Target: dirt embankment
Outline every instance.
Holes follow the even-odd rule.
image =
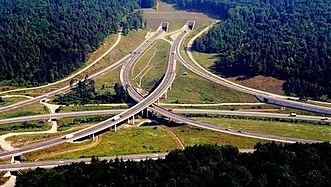
[[[254,77],[239,76],[228,78],[228,79],[244,86],[269,92],[276,94],[284,95],[284,90],[283,92],[282,87],[285,81],[281,80],[272,77],[268,77],[259,75]]]

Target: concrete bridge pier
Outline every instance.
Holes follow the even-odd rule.
[[[134,118],[134,114],[132,117],[132,124],[133,126],[135,122]]]

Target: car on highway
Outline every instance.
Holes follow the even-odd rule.
[[[74,137],[74,134],[68,134],[64,136],[63,135],[62,139],[69,139]]]
[[[292,117],[296,117],[297,114],[293,112],[292,113],[291,112],[289,116]]]
[[[324,118],[323,118],[320,120],[326,121],[329,119],[326,117]]]
[[[114,116],[112,119],[112,121],[115,121],[121,118],[121,116]]]

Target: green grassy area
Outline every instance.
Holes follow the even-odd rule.
[[[42,114],[46,114],[49,112],[47,108],[43,105],[39,103],[35,103],[35,104],[30,105],[19,108],[5,112],[1,113],[0,115],[0,119],[9,118],[25,116],[32,115]]]
[[[75,106],[69,106],[61,107],[59,111],[59,113],[70,112],[81,111],[85,111],[100,110],[104,110],[121,109],[127,109],[128,107],[127,105],[115,106],[107,106],[97,105],[93,106],[87,105],[77,105]]]
[[[32,121],[28,122],[17,123],[5,124],[1,124],[0,127],[0,135],[5,134],[11,132],[21,132],[38,131],[45,131],[50,129],[50,124],[46,121]]]
[[[196,52],[192,52],[192,56],[198,61],[200,65],[204,67],[205,69],[209,69],[210,70],[212,66],[216,65],[215,64],[218,60],[217,54],[211,54]]]
[[[173,131],[182,141],[185,145],[186,146],[192,146],[198,144],[206,144],[233,145],[239,147],[237,148],[246,149],[250,149],[254,148],[255,144],[259,142],[264,143],[268,141],[255,139],[253,138],[249,138],[232,135],[227,134],[213,131],[200,128],[192,126],[184,125],[185,126],[172,127]]]
[[[8,97],[4,98],[5,100],[5,102],[0,102],[0,107],[8,106],[9,105],[22,101],[26,100],[28,98],[20,97]]]
[[[166,71],[169,58],[170,48],[170,44],[167,42],[163,40],[157,40],[141,58],[137,62],[132,70],[132,74],[131,79],[133,79],[133,85],[142,88],[145,92],[149,92],[162,77]]]
[[[69,133],[77,131],[92,125],[93,124],[86,123],[88,124],[83,124],[77,127],[73,128],[70,129],[70,130],[54,133],[35,134],[13,136],[6,138],[6,141],[11,141],[13,146],[16,147],[20,147],[35,143],[36,143],[48,140],[62,136]]]
[[[115,92],[114,87],[115,83],[120,83],[120,69],[121,69],[120,67],[112,71],[107,73],[95,81],[95,85],[96,91],[101,92],[110,91],[113,95]]]
[[[111,115],[107,115],[103,116],[94,116],[82,117],[68,118],[60,119],[58,122],[58,131],[61,131],[68,130],[74,127],[79,127],[84,126],[87,124],[89,124],[101,122],[106,120],[112,117]]]
[[[226,128],[251,132],[254,132],[262,134],[267,134],[287,137],[291,137],[305,139],[325,141],[331,141],[331,126],[327,125],[314,125],[308,122],[293,122],[295,123],[287,122],[263,121],[259,120],[241,119],[222,118],[196,118],[197,120],[208,123],[213,124]]]
[[[102,141],[92,148],[75,152],[58,155],[54,156],[46,157],[46,159],[58,159],[77,158],[82,157],[103,156],[120,155],[142,153],[149,153],[166,152],[178,147],[177,147],[176,143],[168,132],[161,127],[147,126],[148,127],[133,128],[121,129],[116,132],[108,132],[101,136]],[[81,144],[74,144],[71,146],[66,145],[68,144],[63,144],[43,151],[45,155],[50,155],[55,152],[75,149]],[[29,158],[34,159],[41,152],[30,153]]]
[[[176,148],[180,148],[175,138],[170,134],[169,130],[174,133],[181,142],[186,146],[198,144],[214,144],[216,143],[222,145],[227,144],[231,144],[243,149],[253,148],[255,144],[259,142],[263,143],[267,141],[261,141],[257,139],[241,137],[203,129],[185,125],[179,126],[162,128],[161,126],[143,126],[138,128],[136,127],[120,129],[116,132],[108,132],[104,134],[96,141],[87,140],[82,143],[75,144],[66,143],[44,150],[29,153],[25,155],[28,160],[43,159],[47,160],[76,158],[98,156],[98,157],[131,154],[147,153],[166,152]]]
[[[178,65],[176,78],[173,84],[171,89],[168,93],[168,98],[165,102],[174,103],[211,103],[234,102],[258,102],[253,96],[246,94],[241,93],[211,82],[203,79],[190,72],[185,68],[180,65]]]

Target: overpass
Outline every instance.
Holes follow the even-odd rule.
[[[170,55],[167,72],[168,72],[165,77],[161,83],[164,86],[159,86],[156,90],[145,99],[137,104],[131,108],[124,111],[117,115],[117,117],[111,118],[102,122],[85,129],[72,133],[72,137],[68,140],[72,141],[81,139],[90,135],[95,135],[93,134],[115,127],[116,129],[116,125],[119,124],[133,116],[142,110],[146,108],[158,99],[167,89],[169,81],[173,80],[174,78],[173,70],[175,62],[174,63],[175,58],[173,54]],[[61,137],[35,144],[30,145],[14,150],[0,153],[0,158],[2,158],[20,155],[24,153],[30,152],[46,148],[66,142],[68,139]],[[124,68],[127,64],[132,64],[132,61],[135,61],[138,57],[140,53],[147,49],[149,45],[153,43],[156,38],[165,31],[159,28],[155,34],[153,35],[137,48],[126,60],[123,64]],[[98,76],[102,76],[101,72]]]

